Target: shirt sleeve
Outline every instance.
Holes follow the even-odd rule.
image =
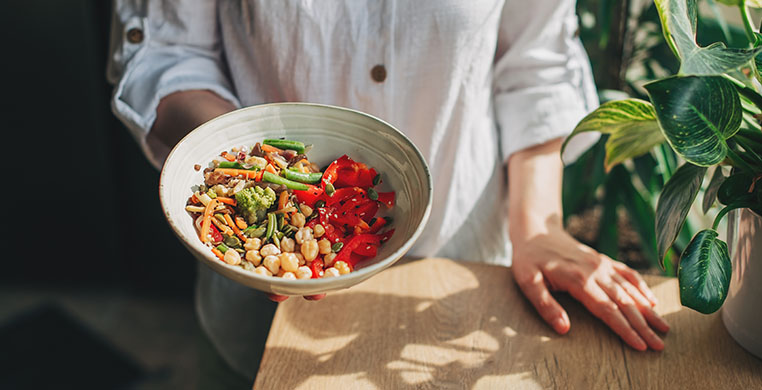
[[[111,102],[112,111],[128,128],[139,144],[149,161],[157,168],[162,165],[164,156],[155,155],[146,142],[146,137],[156,119],[156,109],[160,100],[171,93],[187,90],[211,90],[238,107],[240,106],[224,68],[221,56],[216,1],[206,0],[115,0],[112,22],[110,54],[106,72],[108,80],[115,86]]]
[[[500,136],[502,157],[505,162],[514,152],[560,137],[567,136],[584,116],[599,105],[588,57],[577,35],[578,24],[574,0],[535,0],[530,2],[517,0],[507,0],[502,11],[494,69],[494,103]],[[571,140],[563,157],[568,162],[573,161],[599,137],[594,133],[584,133]]]

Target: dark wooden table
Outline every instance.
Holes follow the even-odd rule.
[[[600,321],[564,293],[557,296],[569,313],[572,325],[568,335],[558,336],[543,322],[517,288],[509,268],[439,259],[426,259],[403,262],[350,289],[332,294],[318,303],[293,298],[281,304],[275,315],[254,389],[409,389],[418,388],[517,389],[532,388],[613,389],[762,389],[762,362],[738,346],[724,329],[719,312],[706,316],[679,305],[677,279],[651,276],[646,278],[659,300],[656,309],[672,326],[665,338],[666,349],[661,352],[638,352],[628,347]]]

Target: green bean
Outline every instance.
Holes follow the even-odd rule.
[[[277,222],[275,214],[271,213],[268,213],[268,219],[267,228],[266,232],[265,239],[270,239],[275,231],[275,229]]]
[[[263,144],[269,145],[281,149],[288,149],[293,150],[302,155],[305,151],[305,147],[304,143],[298,141],[294,141],[282,139],[264,139]]]
[[[291,169],[287,169],[283,171],[286,179],[292,180],[297,182],[304,183],[314,184],[319,182],[322,178],[322,173],[305,173],[289,170]]]
[[[306,184],[293,181],[277,175],[273,174],[270,172],[264,172],[262,179],[263,180],[270,183],[282,185],[285,185],[287,188],[297,190],[308,190],[309,188]]]
[[[231,162],[232,161],[221,161],[218,166],[220,168],[230,168],[237,169],[254,170],[259,169],[256,167],[246,168],[239,163],[235,161]]]
[[[224,254],[229,248],[225,245],[224,244],[220,244],[215,248],[218,250],[222,253]]]

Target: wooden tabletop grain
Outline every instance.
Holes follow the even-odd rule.
[[[671,324],[671,331],[664,336],[666,346],[663,352],[638,352],[628,347],[600,321],[565,294],[555,295],[570,314],[571,330],[566,336],[558,336],[541,319],[516,287],[509,268],[439,259],[406,260],[350,289],[331,294],[319,303],[293,298],[281,303],[275,315],[254,389],[530,389],[541,388],[606,389],[762,389],[762,362],[737,345],[724,328],[719,313],[704,315],[680,306],[676,278],[646,277],[659,300],[656,310]]]

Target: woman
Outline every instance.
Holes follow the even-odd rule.
[[[410,254],[511,265],[517,283],[545,321],[559,334],[567,333],[571,325],[564,309],[552,298],[549,289],[569,292],[633,348],[661,350],[665,345],[653,329],[665,332],[669,327],[652,309],[654,297],[637,272],[579,243],[562,229],[560,142],[597,103],[587,58],[576,36],[577,24],[573,0],[393,1],[332,1],[197,0],[129,1],[117,1],[109,76],[116,85],[113,103],[114,113],[129,127],[157,169],[171,148],[188,131],[216,116],[242,106],[281,101],[303,101],[344,106],[373,114],[395,125],[419,147],[431,168],[435,193],[432,214],[425,231]],[[235,370],[251,379],[256,371],[256,349],[239,341],[253,339],[252,330],[266,320],[251,314],[253,305],[261,305],[256,294],[201,267],[197,290],[197,306],[202,326],[218,351]]]

